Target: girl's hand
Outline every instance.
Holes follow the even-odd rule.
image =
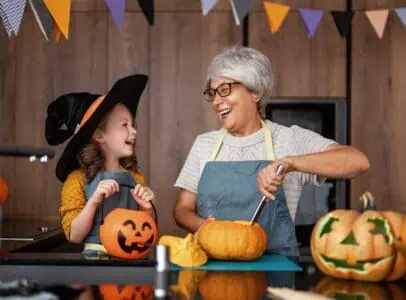
[[[90,196],[89,202],[94,204],[98,207],[102,201],[107,198],[112,196],[113,195],[117,192],[119,192],[119,185],[116,180],[107,179],[105,180],[101,180],[97,186],[96,190],[94,192],[91,197]]]
[[[137,203],[139,205],[143,208],[147,210],[151,210],[152,206],[151,202],[155,203],[155,195],[152,190],[148,187],[137,184],[131,191],[133,197]]]

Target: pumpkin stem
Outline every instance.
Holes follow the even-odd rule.
[[[371,210],[375,210],[377,209],[375,204],[375,200],[372,194],[368,191],[367,191],[360,197],[360,201],[364,202],[363,203],[363,209],[364,211]]]

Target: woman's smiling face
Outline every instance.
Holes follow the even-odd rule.
[[[257,101],[257,96],[241,83],[231,79],[230,78],[218,78],[212,79],[210,83],[210,88],[216,90],[213,100],[211,103],[213,109],[226,129],[232,134],[238,136],[245,135],[244,132],[246,131],[247,127],[257,120],[258,116]]]

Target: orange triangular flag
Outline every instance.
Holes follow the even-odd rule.
[[[271,29],[272,34],[276,33],[279,29],[281,25],[286,17],[290,9],[290,7],[289,6],[263,1],[265,11],[268,19],[269,25],[270,31]]]
[[[370,22],[377,34],[380,40],[383,36],[388,17],[389,13],[389,10],[385,9],[386,10],[382,10],[366,11],[365,13]]]
[[[43,0],[59,29],[65,37],[67,40],[68,38],[69,30],[69,26],[71,10],[71,0]]]

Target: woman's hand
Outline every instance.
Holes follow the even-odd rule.
[[[198,230],[194,233],[194,237],[197,242],[198,236],[198,235],[201,229],[210,222],[215,220],[215,218],[210,215],[209,215],[207,219],[203,220],[203,221],[200,226]]]
[[[267,201],[271,200],[275,200],[275,196],[273,195],[278,189],[282,183],[284,178],[287,173],[292,171],[293,167],[291,159],[287,158],[285,159],[276,161],[266,167],[259,172],[257,178],[257,182],[259,191],[266,197]],[[281,164],[283,167],[283,171],[281,175],[276,175],[276,171]]]
[[[92,195],[89,200],[89,202],[97,206],[99,206],[102,201],[107,198],[112,196],[113,195],[117,192],[119,192],[119,185],[116,180],[107,179],[105,180],[101,180],[97,186],[96,189]]]
[[[155,195],[153,191],[148,187],[137,184],[131,191],[131,193],[133,197],[139,206],[146,210],[152,210],[152,206],[151,202],[155,203]]]

